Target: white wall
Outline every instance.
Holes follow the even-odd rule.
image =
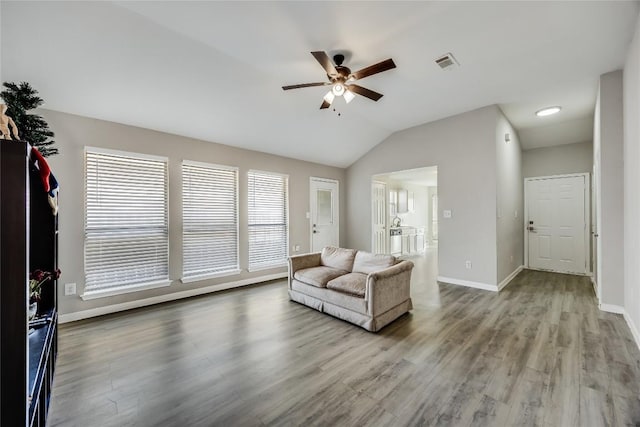
[[[599,236],[597,240],[598,268],[598,282],[601,304],[622,307],[624,303],[624,198],[623,185],[624,180],[623,141],[623,76],[621,70],[602,75],[600,79],[597,112],[599,116],[597,121],[600,134],[594,138],[598,147],[594,150],[599,156],[595,162],[599,169],[596,175],[596,185],[599,190],[599,202],[596,206],[597,228]]]
[[[624,307],[633,330],[635,334],[636,342],[640,345],[640,292],[640,157],[640,19],[639,17],[634,38],[628,53],[624,69],[623,83],[624,127],[624,159],[625,163],[624,176],[624,291],[625,296]]]
[[[370,151],[347,169],[347,189],[348,197],[346,226],[347,246],[360,249],[369,249],[371,240],[371,176],[378,174],[430,166],[438,166],[439,220],[439,275],[446,277],[492,285],[497,285],[496,260],[496,163],[495,146],[496,122],[499,111],[495,105],[476,110],[404,130],[393,134]],[[442,210],[452,210],[452,219],[442,219]],[[465,260],[472,261],[473,269],[465,269]]]
[[[292,245],[301,244],[301,252],[308,252],[310,247],[309,220],[305,217],[309,207],[309,180],[311,176],[330,178],[340,181],[341,201],[341,224],[345,224],[344,208],[345,192],[344,169],[337,168],[256,152],[135,127],[47,110],[41,110],[42,115],[56,134],[56,144],[61,153],[48,159],[60,184],[60,211],[59,260],[63,283],[78,283],[78,293],[83,293],[84,281],[83,250],[84,240],[84,176],[83,155],[85,146],[100,147],[169,157],[169,209],[170,277],[174,282],[168,287],[85,301],[76,296],[64,296],[62,285],[59,291],[60,313],[65,314],[174,293],[277,273],[286,272],[286,267],[251,273],[247,272],[247,246],[246,207],[247,170],[254,169],[273,171],[289,175],[289,205],[290,253]],[[192,160],[239,167],[240,263],[243,272],[238,275],[183,284],[177,280],[181,277],[182,263],[181,160]],[[345,241],[342,226],[341,243]]]
[[[522,152],[518,134],[503,114],[499,112],[496,124],[495,146],[496,154],[496,194],[497,216],[496,220],[497,238],[497,280],[499,284],[518,268],[523,265],[524,226],[523,221],[523,199]],[[509,134],[509,142],[505,142],[505,134]]]
[[[594,159],[593,154],[593,145],[591,141],[569,144],[550,147],[544,147],[522,151],[522,173],[525,178],[532,177],[558,175],[576,173],[591,173]]]

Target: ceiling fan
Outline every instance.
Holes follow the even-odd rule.
[[[336,96],[343,96],[347,103],[351,102],[357,93],[374,101],[378,101],[383,95],[379,93],[353,83],[356,81],[372,75],[396,68],[396,66],[392,59],[385,60],[352,73],[348,67],[342,65],[345,58],[343,54],[337,54],[333,56],[333,63],[325,51],[316,51],[311,53],[324,69],[327,72],[328,82],[309,83],[285,86],[281,87],[285,90],[319,86],[332,86],[331,90],[324,96],[320,109],[326,109],[331,105]]]

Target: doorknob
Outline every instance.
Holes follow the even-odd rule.
[[[527,230],[531,232],[535,232],[535,228],[533,226],[529,226],[528,225]]]

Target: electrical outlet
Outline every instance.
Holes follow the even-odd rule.
[[[451,218],[452,216],[452,211],[450,210],[443,210],[443,217],[446,218]]]
[[[66,283],[65,286],[65,296],[74,295],[76,294],[76,283]]]
[[[300,245],[294,245],[293,247],[293,251],[295,252],[299,252],[300,250]]]
[[[466,270],[467,269],[471,269],[472,267],[472,262],[469,260],[468,259],[465,263]]]

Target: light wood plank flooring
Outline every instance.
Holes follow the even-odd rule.
[[[428,425],[459,426],[623,426],[640,424],[640,354],[622,316],[599,312],[589,278],[524,270],[501,294],[435,282],[435,255],[431,254],[416,261],[411,287],[415,309],[376,335],[288,300],[284,281],[214,294],[65,325],[60,327],[60,347],[49,422],[49,426],[259,426],[263,425],[378,426]]]

